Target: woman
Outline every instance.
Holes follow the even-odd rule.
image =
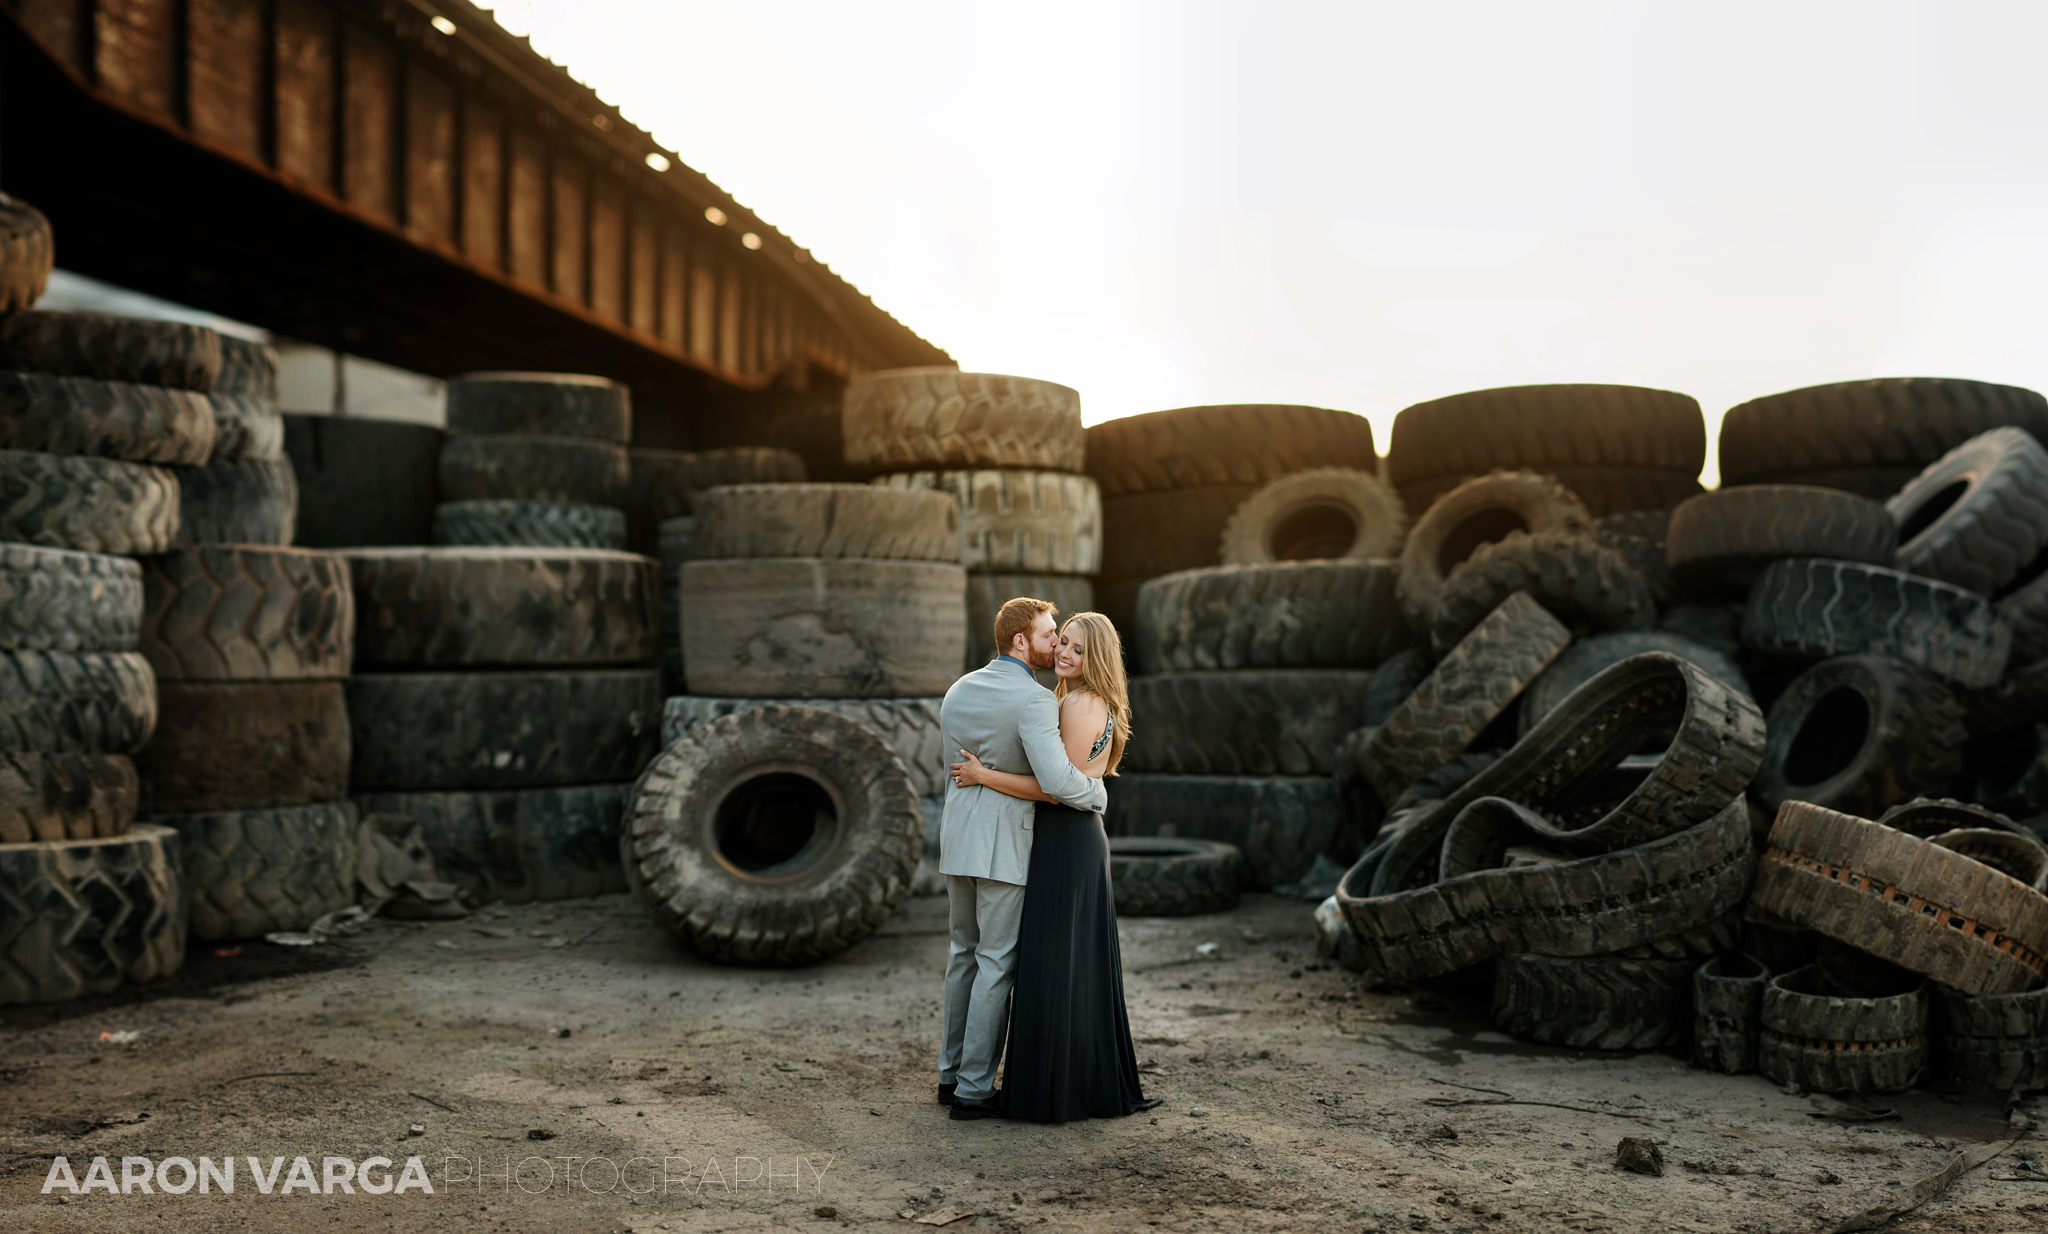
[[[963,761],[952,765],[956,784],[984,784],[1008,795],[1037,801],[1026,897],[1022,915],[1004,1081],[997,1099],[1007,1116],[1043,1122],[1125,1115],[1161,1104],[1143,1096],[1127,1019],[1103,817],[1050,801],[1033,776],[990,771],[974,755],[961,751]],[[1096,612],[1074,614],[1062,629],[1055,661],[1062,736],[1072,763],[1090,776],[1115,775],[1129,734],[1128,696],[1119,637],[1108,618]]]

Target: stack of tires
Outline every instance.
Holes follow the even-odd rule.
[[[1321,408],[1279,405],[1223,405],[1182,408],[1103,422],[1087,429],[1087,470],[1100,488],[1103,504],[1103,557],[1096,583],[1096,605],[1116,623],[1128,647],[1140,641],[1134,622],[1138,590],[1147,579],[1221,563],[1224,532],[1238,509],[1261,486],[1294,473],[1327,467],[1374,473],[1379,466],[1369,422],[1359,415]],[[1302,525],[1311,532],[1328,520],[1310,512]],[[1281,552],[1271,559],[1312,554]]]
[[[690,692],[666,702],[662,743],[670,746],[704,722],[786,703],[832,711],[866,726],[896,752],[925,808],[933,841],[947,774],[938,718],[941,696],[959,675],[968,636],[957,502],[949,492],[854,484],[766,484],[716,487],[697,494],[693,557],[681,569],[684,656]],[[929,870],[920,884],[928,888],[938,881]]]
[[[446,545],[569,547],[623,550],[626,546],[627,443],[632,428],[628,389],[606,378],[585,375],[520,372],[480,372],[457,377],[447,383],[447,423],[450,436],[439,458],[442,501],[433,512],[434,541]]]
[[[1094,609],[1092,576],[1101,568],[1102,504],[1096,481],[1081,473],[1087,440],[1080,421],[1079,396],[1069,388],[1043,381],[942,369],[917,369],[866,374],[853,380],[847,391],[845,438],[850,466],[891,468],[872,482],[887,487],[947,492],[957,498],[961,527],[961,562],[967,572],[966,602],[970,635],[963,668],[980,668],[996,654],[992,631],[995,614],[1010,597],[1029,596],[1049,600],[1064,615]]]
[[[658,565],[650,558],[598,548],[390,547],[346,551],[356,607],[356,668],[346,684],[351,728],[350,788],[361,814],[397,816],[419,822],[440,874],[480,901],[561,899],[623,890],[617,855],[621,812],[631,782],[654,752],[660,717]]]
[[[177,467],[180,511],[178,544],[292,545],[295,538],[298,498],[295,471],[284,450],[282,415],[278,403],[277,354],[273,348],[228,335],[220,335],[220,373],[212,388],[216,428],[208,457],[199,465]]]

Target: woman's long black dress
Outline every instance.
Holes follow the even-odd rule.
[[[1001,1105],[1009,1117],[1056,1123],[1079,1118],[1121,1116],[1159,1104],[1143,1096],[1127,1016],[1103,816],[1041,801],[1036,808],[1026,898],[1022,914]]]

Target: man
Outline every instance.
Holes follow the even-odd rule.
[[[997,1065],[1003,1049],[1031,848],[1035,804],[979,785],[948,785],[942,822],[940,873],[947,878],[952,943],[944,986],[945,1034],[940,1065],[939,1099],[957,1120],[999,1116],[993,1098]],[[966,749],[991,769],[1032,773],[1045,793],[1077,809],[1098,813],[1106,807],[1106,788],[1072,765],[1060,736],[1057,705],[1051,692],[1036,683],[1033,668],[1052,668],[1058,639],[1053,604],[1039,599],[1013,598],[1000,608],[993,627],[1000,654],[987,666],[963,676],[946,692],[941,711],[942,737],[949,762]]]

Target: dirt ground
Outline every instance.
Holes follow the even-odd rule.
[[[723,1230],[868,1228],[1025,1229],[1065,1230],[1812,1231],[1903,1195],[1970,1146],[2007,1137],[2007,1112],[1992,1094],[1911,1093],[1882,1099],[1896,1120],[1852,1123],[1813,1116],[1826,1100],[1788,1094],[1759,1077],[1708,1074],[1669,1054],[1580,1054],[1517,1043],[1453,1008],[1459,992],[1373,993],[1314,955],[1307,904],[1255,895],[1233,914],[1122,923],[1128,1003],[1147,1088],[1164,1106],[1126,1119],[1052,1126],[950,1121],[934,1099],[945,900],[913,899],[881,934],[828,964],[786,972],[715,967],[680,951],[631,897],[497,908],[458,923],[382,923],[342,945],[298,950],[251,942],[231,956],[201,946],[174,982],[81,1003],[0,1010],[0,1230],[59,1231]],[[1958,1234],[2048,1230],[2048,1188],[2024,1164],[2048,1148],[2047,1130],[2010,1147],[1892,1228]],[[55,1155],[85,1181],[91,1160],[238,1157],[235,1194],[43,1194]],[[295,1156],[319,1173],[323,1158],[419,1157],[434,1189],[382,1195],[281,1191]],[[1668,1167],[1660,1178],[1614,1168],[1622,1136],[1653,1140]],[[243,1157],[283,1170],[277,1194],[258,1194]]]

